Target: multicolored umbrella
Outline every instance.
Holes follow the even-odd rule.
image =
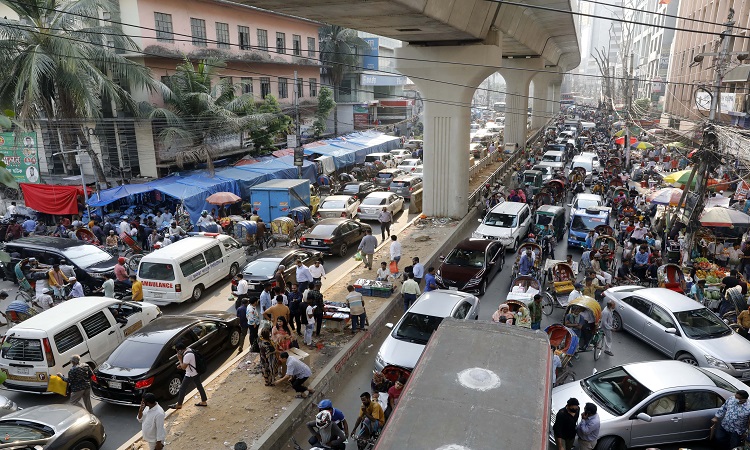
[[[691,173],[693,169],[689,169],[670,173],[663,178],[663,181],[668,184],[683,184],[683,185],[687,183]],[[696,178],[694,177],[694,183]]]
[[[646,201],[650,203],[661,205],[678,206],[684,190],[677,188],[663,188],[646,195]]]
[[[625,137],[623,136],[622,136],[615,139],[615,143],[619,145],[623,145],[625,141]],[[638,139],[633,136],[631,136],[630,139],[630,143],[632,144],[639,141],[636,140]]]
[[[230,192],[218,192],[213,194],[206,198],[206,202],[215,205],[221,205],[232,204],[238,202],[242,200],[242,198]]]
[[[738,210],[722,207],[713,207],[709,208],[706,208],[700,217],[700,223],[705,226],[716,227],[750,227],[750,216]]]
[[[615,137],[619,137],[624,136],[625,132],[626,134],[626,129],[621,129],[615,133],[614,136]]]
[[[631,148],[636,149],[644,150],[646,149],[650,149],[654,147],[654,145],[650,143],[642,141],[634,143],[631,143]]]

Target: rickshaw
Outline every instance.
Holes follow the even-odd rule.
[[[599,179],[598,179],[592,184],[591,189],[592,194],[603,196],[605,195],[607,187],[607,185],[603,180]]]
[[[504,303],[508,305],[510,312],[515,313],[513,314],[518,313],[521,307],[528,307],[526,302],[520,300],[510,299],[511,300],[506,300]]]
[[[545,292],[542,307],[543,314],[549,316],[553,311],[556,304],[563,308],[567,306],[569,294],[574,290],[574,285],[576,282],[576,276],[571,266],[564,261],[552,260],[548,260],[544,268],[544,280]]]
[[[561,373],[557,374],[556,385],[561,385],[575,380],[575,373],[569,370],[570,364],[578,348],[579,342],[578,336],[570,329],[561,324],[554,324],[549,326],[545,329],[551,345],[556,348],[555,353],[561,358]]]
[[[555,192],[551,189],[547,187],[543,187],[534,195],[533,200],[533,206],[535,210],[543,206],[548,205],[555,205],[557,202],[555,196]]]
[[[318,189],[321,195],[328,195],[338,190],[338,186],[339,184],[335,178],[331,178],[327,175],[319,175],[317,181]]]
[[[564,197],[566,190],[565,179],[555,178],[549,181],[545,184],[556,192],[556,197],[558,201]]]
[[[616,259],[617,241],[614,237],[606,235],[599,235],[593,244],[593,249],[597,250],[599,255],[601,255],[601,268],[614,276],[616,269]]]
[[[657,273],[658,287],[665,288],[684,295],[687,292],[685,276],[682,270],[682,267],[676,264],[667,263],[661,266],[657,269]]]
[[[515,277],[511,283],[510,289],[506,298],[508,300],[517,300],[527,304],[532,301],[534,296],[541,293],[542,286],[536,277],[529,275],[522,275]]]
[[[609,182],[610,188],[613,187],[621,187],[625,185],[625,184],[619,176],[615,176],[617,177],[612,177],[612,178]]]
[[[542,262],[543,254],[541,246],[539,244],[532,242],[527,242],[520,244],[516,254],[516,259],[513,266],[512,273],[512,279],[520,275],[519,270],[519,265],[521,257],[526,251],[529,247],[535,255],[534,262],[532,269],[532,274],[537,276],[540,274],[540,270],[542,266]]]
[[[295,221],[289,217],[279,217],[272,220],[270,224],[271,232],[271,237],[274,242],[282,242],[288,245],[295,241]]]
[[[628,188],[623,186],[615,186],[610,183],[610,188],[608,194],[609,198],[613,201],[613,207],[614,205],[614,200],[620,197],[620,193],[624,193],[624,200],[630,200],[630,193]]]
[[[607,171],[613,174],[619,174],[621,170],[621,162],[620,158],[616,157],[611,157],[607,160],[606,169]]]
[[[541,231],[541,227],[551,225],[557,241],[561,241],[564,237],[565,233],[567,229],[565,213],[565,208],[560,206],[548,205],[539,206],[535,211],[534,223],[537,236]]]
[[[604,344],[603,334],[603,330],[600,329],[600,324],[602,311],[599,303],[594,298],[587,296],[581,296],[572,300],[568,305],[563,317],[565,317],[572,309],[576,307],[589,310],[592,314],[594,319],[594,330],[592,330],[592,337],[589,344],[593,346],[594,352],[594,359],[598,360],[601,356]]]
[[[599,225],[594,228],[595,233],[599,235],[600,236],[610,236],[614,237],[615,235],[613,228],[611,226],[604,224],[600,225]]]
[[[86,228],[78,228],[75,232],[76,237],[80,240],[90,244],[98,245],[99,241],[92,231]]]
[[[402,367],[393,365],[389,365],[384,367],[381,371],[385,378],[391,382],[394,383],[400,379],[403,378],[408,380],[409,376],[411,375],[411,371]]]
[[[128,269],[133,272],[137,271],[140,261],[144,255],[144,251],[136,241],[127,233],[121,231],[120,235],[120,239],[124,244],[128,246],[123,256],[127,259],[126,264],[125,264]]]
[[[244,246],[247,255],[252,255],[260,251],[261,249],[257,239],[257,222],[248,220],[243,220],[234,224],[232,236]]]

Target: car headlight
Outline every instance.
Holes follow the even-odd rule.
[[[714,367],[716,367],[722,369],[729,369],[729,366],[723,361],[709,355],[704,355],[705,358],[708,364]]]
[[[11,399],[7,399],[7,401],[0,407],[1,409],[10,410],[14,410],[16,409],[16,405]]]
[[[472,238],[482,238],[482,237],[481,233],[476,232],[472,232]]]
[[[375,359],[376,366],[384,367],[385,366],[385,362],[380,353],[378,352]]]

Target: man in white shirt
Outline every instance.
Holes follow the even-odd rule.
[[[54,306],[54,301],[52,296],[50,295],[52,291],[48,288],[45,288],[41,294],[37,295],[36,302],[43,310],[47,310]]]
[[[565,261],[572,269],[575,277],[576,275],[576,278],[579,272],[579,266],[578,262],[573,261],[571,253],[566,256],[566,261]]]
[[[175,409],[181,409],[183,402],[185,396],[191,383],[194,383],[201,397],[201,402],[195,405],[198,406],[207,407],[207,397],[204,388],[202,384],[200,375],[197,371],[196,366],[196,357],[192,350],[187,348],[186,344],[182,341],[175,343],[175,347],[179,361],[177,365],[178,369],[185,371],[185,375],[179,390],[177,402],[169,407]]]
[[[312,276],[313,282],[322,282],[322,278],[325,278],[326,273],[324,268],[320,261],[321,260],[316,260],[313,266],[310,266],[308,269]]]
[[[185,233],[181,226],[177,225],[176,221],[172,221],[170,226],[167,230],[166,233],[170,238],[175,237],[173,238],[179,239],[179,237]]]
[[[68,261],[64,259],[61,259],[59,265],[60,263],[60,269],[69,279],[75,277],[75,270],[74,266],[70,265]]]
[[[389,248],[391,261],[395,261],[397,266],[401,258],[402,250],[402,246],[400,242],[398,242],[396,234],[391,236],[392,242]]]
[[[10,217],[9,218],[16,214],[17,206],[16,207],[16,202],[11,202],[11,206],[10,204],[7,208],[7,212],[6,217]]]
[[[72,285],[71,291],[69,296],[71,297],[69,298],[77,298],[84,297],[85,295],[81,283],[77,281],[76,277],[71,277],[70,276],[69,281]]]
[[[139,411],[137,415],[137,420],[141,423],[143,440],[147,442],[150,450],[162,450],[164,447],[164,443],[166,436],[166,430],[164,425],[165,417],[165,412],[158,403],[153,393],[145,393],[142,400]]]
[[[413,269],[414,279],[418,284],[420,284],[422,279],[424,276],[424,271],[425,271],[424,267],[420,262],[418,257],[414,257],[412,260],[413,265]]]
[[[377,271],[376,276],[376,280],[381,281],[387,281],[391,275],[390,271],[387,266],[387,263],[383,261],[382,263],[381,261],[381,266]]]
[[[241,272],[236,275],[236,277],[238,280],[236,290],[233,294],[236,296],[235,306],[236,310],[242,304],[242,300],[247,297],[248,290],[249,288],[247,280],[244,279],[244,275]]]
[[[313,277],[308,267],[304,265],[300,259],[297,259],[296,262],[297,269],[295,274],[298,285],[300,291],[304,292],[308,288],[312,286],[313,282]]]
[[[173,215],[171,214],[169,209],[165,209],[165,210],[162,216],[164,221],[164,223],[171,223],[172,219],[173,219]]]
[[[614,300],[609,300],[607,303],[606,308],[603,309],[601,317],[601,325],[603,330],[604,336],[604,353],[610,356],[614,356],[611,351],[612,337],[612,333],[614,329],[613,311],[615,308],[615,304]]]
[[[131,227],[128,221],[128,219],[126,215],[121,218],[122,220],[119,225],[119,230],[120,234],[125,233],[128,235],[132,234],[131,233]]]

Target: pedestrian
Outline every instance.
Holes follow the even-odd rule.
[[[420,294],[420,289],[419,284],[415,280],[414,273],[409,273],[408,278],[402,285],[401,289],[401,293],[403,298],[404,306],[404,311],[405,313],[414,302]]]
[[[290,317],[290,309],[283,303],[284,299],[284,295],[276,295],[276,303],[271,307],[265,310],[263,314],[263,319],[268,320],[274,325],[279,317],[284,317],[288,324]]]
[[[235,308],[238,310],[242,303],[242,300],[248,298],[249,284],[244,278],[244,274],[240,272],[236,275],[237,281],[238,279],[236,289],[233,293],[234,296],[236,296],[235,304]]]
[[[346,297],[347,306],[350,310],[351,326],[352,335],[356,333],[358,329],[365,331],[366,319],[366,314],[363,297],[361,293],[355,291],[354,287],[348,284],[347,288],[348,294]]]
[[[320,281],[313,284],[313,288],[308,294],[308,299],[313,301],[314,314],[315,322],[315,336],[319,338],[322,325],[324,313],[324,299],[322,294],[320,291],[321,285]]]
[[[184,398],[191,383],[194,384],[200,395],[201,401],[194,406],[207,407],[207,396],[201,381],[201,376],[197,370],[197,360],[195,354],[192,349],[188,349],[184,342],[178,341],[174,347],[177,353],[178,360],[177,367],[180,370],[184,370],[185,374],[180,387],[178,395],[177,402],[169,407],[178,410],[182,408]]]
[[[107,272],[103,274],[104,281],[101,288],[103,289],[104,297],[109,298],[114,298],[115,286],[114,280],[111,273]]]
[[[82,284],[78,281],[77,281],[76,277],[70,277],[69,281],[71,288],[69,298],[80,298],[85,296]]]
[[[553,426],[553,433],[557,446],[557,450],[572,450],[575,438],[577,434],[577,424],[579,416],[579,401],[575,398],[570,398],[567,402],[566,406],[560,409],[556,414],[555,422]]]
[[[242,352],[244,347],[244,343],[247,336],[249,326],[247,316],[247,311],[249,303],[249,299],[247,297],[243,297],[240,301],[240,306],[236,310],[236,316],[238,317],[240,326],[240,337],[238,349],[238,353]]]
[[[743,437],[748,429],[748,420],[750,417],[750,406],[747,401],[749,396],[747,391],[743,390],[738,390],[733,397],[730,397],[719,409],[711,420],[712,424],[712,428],[715,428],[714,435],[715,440],[720,444],[722,449],[730,450],[743,445]]]
[[[311,286],[313,281],[313,277],[308,267],[302,263],[301,259],[297,259],[295,263],[297,267],[296,272],[296,281],[299,286],[299,291],[303,293]]]
[[[604,337],[604,353],[610,356],[614,356],[611,350],[612,340],[612,334],[614,330],[614,319],[613,312],[615,308],[615,301],[610,299],[601,314],[601,321]]]
[[[363,259],[365,267],[372,271],[373,256],[377,246],[377,239],[372,235],[372,231],[369,227],[366,231],[366,235],[362,239],[358,247],[358,249],[362,254]]]
[[[248,327],[249,341],[251,348],[250,352],[258,352],[258,333],[260,325],[261,316],[258,309],[259,299],[256,297],[249,299],[249,303],[246,309],[246,315]]]
[[[435,290],[439,288],[436,281],[435,274],[435,267],[429,267],[425,276],[425,287],[424,292],[427,292]]]
[[[142,282],[138,280],[136,275],[130,275],[129,280],[130,278],[131,285],[132,301],[143,301],[144,298],[143,293]],[[75,280],[72,277],[71,280]]]
[[[322,279],[325,278],[326,273],[325,269],[321,263],[319,259],[314,262],[313,266],[308,268],[312,276],[313,283],[318,282],[322,283]]]
[[[289,381],[296,393],[296,398],[306,398],[315,391],[304,386],[304,384],[312,374],[310,367],[305,364],[294,356],[290,356],[287,352],[282,352],[279,356],[281,364],[286,366],[286,371],[285,376],[278,380],[273,384],[277,385]]]
[[[261,332],[259,338],[259,357],[262,374],[265,382],[265,386],[273,386],[274,384],[278,365],[277,358],[277,349],[271,339],[271,332],[269,328],[264,328]]]
[[[413,267],[412,270],[414,276],[414,280],[419,284],[421,284],[422,279],[424,276],[425,271],[424,266],[420,262],[419,257],[413,257],[412,262]]]
[[[90,381],[93,374],[90,367],[86,364],[81,365],[79,355],[72,355],[70,359],[71,368],[68,373],[67,378],[60,373],[56,375],[67,382],[70,395],[69,404],[78,404],[82,403],[88,412],[93,414],[93,410],[91,402],[91,388]]]
[[[581,415],[581,419],[577,427],[578,444],[577,449],[582,450],[594,450],[598,439],[600,428],[600,419],[597,413],[597,406],[594,404],[589,402],[585,404],[583,413]]]
[[[381,237],[384,242],[386,238],[386,232],[390,238],[391,235],[390,228],[393,216],[390,211],[388,211],[387,207],[383,207],[381,211],[378,216],[378,220],[381,226]]]
[[[270,283],[266,283],[263,287],[263,291],[261,292],[259,300],[260,304],[260,312],[261,317],[265,313],[266,309],[270,308],[273,304],[271,294],[272,287]]]
[[[540,294],[535,294],[532,301],[527,306],[530,314],[531,320],[531,329],[535,330],[539,330],[541,327],[542,314],[543,315],[541,302],[542,298]]]
[[[166,436],[166,430],[164,425],[165,417],[165,412],[156,400],[156,396],[153,393],[147,392],[143,396],[137,416],[137,420],[141,423],[142,433],[143,440],[147,442],[150,450],[159,450],[163,449]]]
[[[312,347],[312,338],[313,332],[315,325],[315,316],[314,299],[309,295],[310,289],[304,305],[305,307],[305,311],[306,323],[303,342],[309,347]]]
[[[290,285],[290,290],[288,296],[290,315],[289,325],[292,330],[296,330],[298,334],[302,334],[302,329],[301,325],[304,314],[305,308],[302,301],[302,293],[298,290],[298,285],[295,283]]]

